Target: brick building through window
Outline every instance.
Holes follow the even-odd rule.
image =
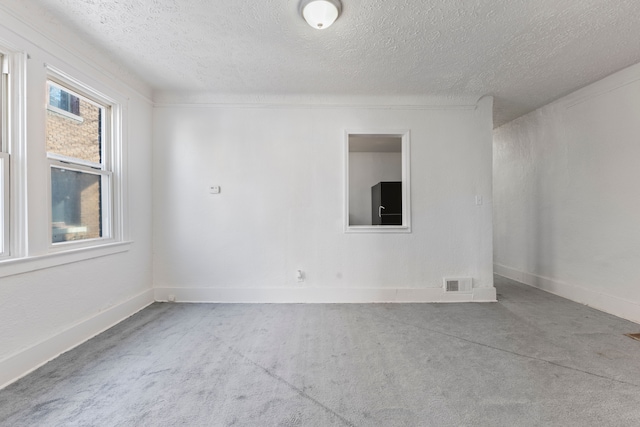
[[[59,161],[51,167],[51,222],[53,243],[75,240],[98,238],[103,237],[103,183],[104,177],[103,140],[103,121],[106,108],[84,97],[72,93],[68,90],[50,82],[48,91],[49,99],[46,115],[46,144],[49,155]]]

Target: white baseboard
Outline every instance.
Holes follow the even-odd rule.
[[[494,270],[496,274],[571,300],[613,315],[633,322],[640,323],[640,303],[626,300],[615,296],[610,295],[558,280],[521,271],[499,264],[494,264]]]
[[[48,338],[26,349],[12,355],[0,361],[0,389],[1,389],[38,368],[63,353],[79,345],[111,327],[149,305],[153,302],[153,291],[149,289],[121,303],[80,322],[55,335]]]
[[[418,303],[475,302],[496,302],[496,291],[494,287],[486,288],[474,288],[472,293],[445,293],[442,288],[381,288],[377,289],[361,288],[257,288],[253,289],[221,288],[202,288],[164,287],[155,289],[155,301],[169,301],[169,294],[174,296],[176,302],[262,303]]]

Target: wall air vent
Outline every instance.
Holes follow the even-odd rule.
[[[443,285],[445,292],[470,293],[472,292],[472,278],[443,278]]]

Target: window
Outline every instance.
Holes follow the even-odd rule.
[[[410,232],[409,131],[401,132],[347,132],[345,138],[345,232]]]
[[[114,110],[117,106],[101,95],[87,88],[75,85],[70,82],[51,78],[47,83],[46,146],[50,169],[51,227],[51,243],[55,246],[64,245],[70,242],[103,240],[115,238],[113,218],[114,196],[114,156],[115,140],[113,136]]]
[[[10,160],[8,146],[8,78],[8,58],[0,53],[1,73],[0,80],[0,258],[5,257],[9,255],[9,244],[10,226],[9,209],[10,205],[9,166]]]
[[[25,111],[26,89],[25,81],[26,77],[26,54],[4,46],[0,46],[0,261],[10,261],[25,255],[26,230],[25,220],[26,214],[26,115]]]
[[[49,107],[64,111],[80,117],[80,99],[72,94],[53,84],[49,84]]]
[[[1,73],[0,78],[0,277],[7,276],[129,250],[125,201],[126,177],[123,172],[126,168],[126,158],[123,154],[123,116],[126,111],[126,98],[116,92],[108,96],[50,66],[46,65],[46,75],[28,86],[43,99],[41,104],[31,103],[27,107],[27,54],[14,48],[10,50],[0,46]],[[42,135],[44,139],[40,145],[34,138],[30,150],[31,156],[27,160],[27,123],[33,128],[32,138]],[[95,85],[108,93],[113,89],[94,79]],[[26,194],[28,177],[32,182],[30,194]],[[38,126],[33,120],[39,121],[43,126]]]

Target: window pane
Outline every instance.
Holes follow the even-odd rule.
[[[101,192],[101,176],[94,174],[56,168],[51,168],[52,196],[52,243],[102,237]]]
[[[7,76],[5,69],[7,58],[0,54],[0,84],[0,256],[8,255],[9,235],[9,205],[10,201],[9,194],[9,165],[8,142],[6,137],[7,113],[7,107],[8,103],[7,94]]]
[[[50,85],[49,88],[49,105],[66,111],[76,115],[80,115],[79,104],[80,101],[78,97],[56,86]]]
[[[69,116],[47,108],[46,137],[47,151],[53,153],[95,163],[102,163],[101,148],[103,132],[102,118],[104,109],[84,99],[71,94],[55,86],[49,85],[49,104],[62,110],[72,113],[78,117]]]

